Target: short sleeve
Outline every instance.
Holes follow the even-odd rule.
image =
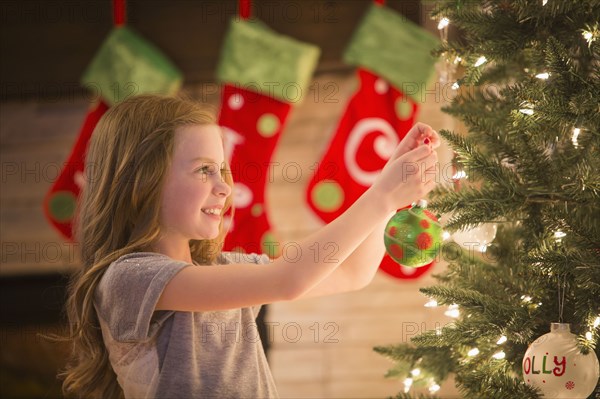
[[[144,254],[140,253],[127,255],[112,263],[108,268],[96,289],[95,296],[95,306],[99,316],[104,320],[110,330],[113,339],[120,342],[129,342],[142,341],[152,337],[166,319],[174,313],[173,311],[153,311],[167,283],[180,271],[187,266],[193,266],[185,262],[176,261],[164,255],[149,253]]]
[[[252,253],[251,256],[254,257],[254,260],[256,264],[267,264],[271,262],[270,258],[265,254],[258,254]]]

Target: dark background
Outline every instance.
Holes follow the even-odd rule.
[[[71,1],[32,1],[2,1],[0,52],[2,56],[0,71],[1,79],[0,100],[50,97],[80,94],[84,91],[78,84],[79,78],[112,27],[112,4],[111,0]],[[231,18],[237,16],[237,0],[139,0],[127,2],[127,20],[129,25],[164,52],[183,73],[187,84],[214,81],[214,70],[217,63],[223,38]],[[371,0],[343,0],[333,1],[311,0],[254,0],[252,4],[252,18],[258,18],[279,33],[320,46],[321,52],[317,73],[335,71],[348,68],[342,61],[342,53]],[[391,0],[385,4],[414,22],[420,23],[422,4],[417,0]]]

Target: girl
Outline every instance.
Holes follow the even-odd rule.
[[[416,124],[398,146],[376,181],[345,213],[300,243],[299,257],[293,263],[281,258],[270,261],[266,255],[221,253],[225,233],[222,216],[232,205],[232,179],[225,157],[222,135],[212,112],[203,106],[186,99],[145,95],[129,99],[110,109],[99,122],[93,134],[86,161],[86,182],[78,211],[76,230],[81,249],[83,267],[70,283],[67,307],[73,350],[70,362],[58,377],[64,378],[63,389],[66,396],[109,398],[206,398],[277,397],[277,392],[256,329],[255,319],[261,304],[332,294],[362,288],[371,281],[384,254],[382,234],[385,224],[395,211],[425,196],[435,185],[434,173],[439,136],[428,125]],[[335,261],[314,255],[331,251],[311,251],[315,244],[322,248],[332,242],[336,247]]]

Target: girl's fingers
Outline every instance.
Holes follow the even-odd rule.
[[[397,147],[395,149],[389,160],[392,161],[404,155],[405,153],[409,151],[412,146],[407,141],[407,137],[405,137],[405,138],[401,140]]]
[[[407,135],[415,139],[418,145],[422,144],[431,145],[435,148],[439,147],[440,142],[440,138],[438,133],[430,126],[426,124],[419,122],[413,126]],[[429,139],[429,142],[423,142],[427,139]]]
[[[441,143],[441,140],[439,135],[436,131],[432,130],[432,135],[430,138],[432,144],[431,144],[434,149],[439,147]]]
[[[428,131],[432,129],[427,125],[419,122],[413,126],[401,141],[397,149],[403,149],[405,153],[407,151],[415,148],[423,144],[423,139],[427,137]],[[398,154],[402,156],[402,153]]]
[[[412,127],[396,148],[388,161],[392,161],[410,152],[422,147],[429,147],[431,150],[439,147],[441,142],[439,134],[428,125],[418,122]]]
[[[410,161],[423,161],[433,153],[431,148],[429,146],[425,145],[421,145],[410,151],[407,154]]]
[[[407,134],[407,136],[415,137],[416,139],[423,138],[427,137],[429,133],[433,131],[433,130],[429,125],[419,122],[413,126]]]
[[[427,132],[422,135],[420,144],[423,144],[428,145],[435,149],[436,148],[440,146],[441,142],[439,134],[434,130],[430,128]]]

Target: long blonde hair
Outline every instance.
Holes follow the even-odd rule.
[[[80,198],[75,224],[75,232],[81,251],[82,267],[72,278],[69,284],[66,311],[69,321],[69,336],[60,339],[72,341],[72,352],[68,364],[57,376],[63,380],[62,390],[65,396],[109,398],[121,398],[123,394],[110,363],[93,303],[95,289],[110,264],[123,255],[150,249],[160,236],[159,215],[161,192],[165,175],[172,158],[175,129],[183,126],[216,123],[212,110],[189,99],[151,95],[141,95],[127,100],[109,109],[99,122],[93,133],[86,159],[86,183]],[[220,235],[212,240],[191,240],[190,247],[192,258],[199,263],[212,264],[221,252],[226,232],[221,222]],[[230,167],[226,165],[225,181],[233,188]],[[226,202],[224,212],[232,206],[231,195]]]

